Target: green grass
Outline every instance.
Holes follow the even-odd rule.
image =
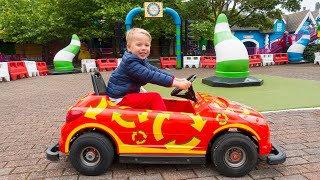
[[[196,92],[201,92],[206,93],[212,95],[219,96],[227,99],[236,101],[247,105],[259,111],[265,111],[280,110],[298,108],[320,107],[320,81],[305,80],[290,78],[279,77],[275,76],[259,75],[253,76],[265,80],[262,86],[243,87],[231,88],[213,87],[203,84],[201,79],[206,77],[198,77],[193,83],[193,87]],[[148,91],[152,91],[159,92],[164,97],[171,97],[170,93],[174,88],[167,88],[155,85],[149,84],[144,87]]]

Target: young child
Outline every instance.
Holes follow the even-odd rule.
[[[152,38],[148,31],[138,28],[134,28],[126,32],[127,51],[123,55],[121,63],[111,75],[108,82],[107,89],[107,94],[110,98],[110,100],[119,105],[124,106],[128,106],[139,109],[146,109],[161,110],[165,111],[166,107],[160,94],[155,92],[148,92],[140,93],[141,86],[150,83],[166,87],[176,87],[183,90],[187,90],[192,84],[186,79],[179,79],[170,73],[153,66],[149,63],[147,58],[150,53],[151,42]]]

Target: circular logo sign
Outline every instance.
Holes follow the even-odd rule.
[[[161,8],[160,7],[157,3],[150,3],[147,7],[147,11],[150,16],[158,16],[160,12]]]

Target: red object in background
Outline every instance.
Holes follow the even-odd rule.
[[[177,60],[176,57],[160,57],[160,61],[161,67],[162,69],[167,68],[176,68],[177,64]]]
[[[261,56],[258,54],[252,54],[254,55],[249,55],[249,66],[253,67],[256,66],[261,66],[262,65],[261,60]]]
[[[204,68],[207,66],[210,68],[213,68],[216,64],[216,56],[202,56],[200,57],[201,67]]]
[[[118,61],[118,59],[116,58],[108,58],[106,59],[97,59],[96,62],[97,66],[99,71],[103,71],[104,69],[108,71],[113,70],[117,67]]]
[[[274,56],[274,60],[275,64],[288,64],[288,54],[286,53],[275,53]]]
[[[39,75],[42,76],[48,75],[48,71],[47,67],[46,62],[36,62],[37,70],[39,71]]]
[[[19,77],[21,80],[24,77],[29,77],[25,64],[23,61],[10,61],[12,62],[8,62],[8,66],[9,72],[11,79],[11,80],[15,80]]]

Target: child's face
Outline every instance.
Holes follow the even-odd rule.
[[[137,56],[141,59],[145,59],[149,56],[150,52],[151,42],[149,37],[143,34],[139,33],[137,33],[133,38],[131,42],[132,43],[127,44],[127,47],[128,51]]]

